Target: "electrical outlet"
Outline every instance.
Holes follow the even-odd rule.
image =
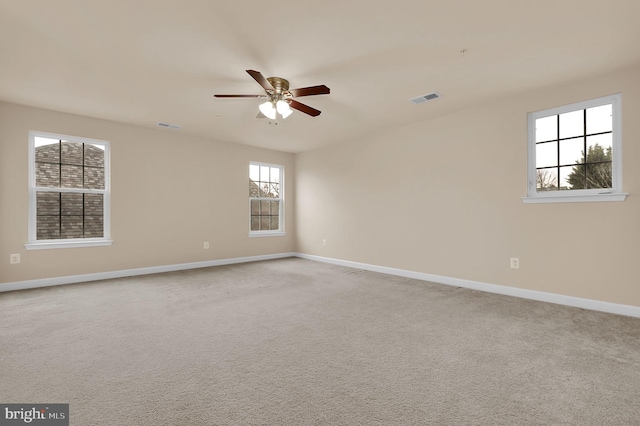
[[[520,258],[512,258],[514,257],[510,258],[510,267],[513,269],[519,269],[519,264],[520,266],[519,259]]]
[[[20,255],[21,254],[10,254],[10,264],[18,264],[21,262]]]
[[[322,240],[322,245],[325,246],[327,246],[327,240],[325,239]]]
[[[204,249],[209,249],[209,242],[204,242]]]

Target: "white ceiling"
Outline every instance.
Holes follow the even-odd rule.
[[[299,152],[363,136],[388,128],[427,119],[520,92],[577,79],[640,63],[640,0],[326,0],[322,1],[122,0],[0,0],[0,100],[156,128],[156,122],[179,124],[182,130],[163,130],[292,152]],[[289,79],[292,88],[326,84],[332,94],[298,99],[323,112],[315,119],[297,111],[276,126],[256,117],[259,99],[213,99],[213,93],[264,94],[260,86],[245,72],[248,68],[258,70],[266,77],[277,76]],[[443,98],[417,106],[408,99],[437,90]]]

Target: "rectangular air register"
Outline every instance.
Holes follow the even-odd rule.
[[[427,94],[417,97],[410,99],[411,103],[418,104],[437,99],[441,97],[441,95],[436,92],[432,92],[432,93]]]
[[[168,123],[159,122],[158,121],[157,126],[168,128],[176,129],[180,129],[183,127],[181,126],[176,124],[172,124]]]

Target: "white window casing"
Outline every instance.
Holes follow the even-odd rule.
[[[260,237],[285,236],[284,206],[285,202],[284,197],[284,193],[285,189],[284,184],[285,175],[283,166],[274,164],[259,162],[250,162],[249,167],[249,237]]]
[[[522,198],[524,203],[592,202],[615,201],[624,201],[627,195],[622,190],[622,131],[621,94],[612,95],[528,114],[528,180],[527,196]],[[589,166],[593,166],[589,161],[588,142],[593,139],[597,148],[599,136],[611,141],[607,151],[610,155],[611,183],[610,187],[598,187],[594,183],[590,189],[588,183]],[[596,120],[598,111],[608,111],[609,105],[611,110],[611,121],[609,125],[605,115],[602,121],[606,127],[604,131],[590,132],[589,128],[597,129],[599,124]],[[569,184],[567,178],[578,171],[585,173],[584,187],[574,188]],[[548,170],[555,185],[540,186],[540,177]],[[581,148],[581,158],[568,162],[566,158],[574,159],[576,150]],[[563,136],[562,131],[573,126],[577,129],[575,135],[570,129],[568,135]],[[564,152],[569,153],[572,148],[574,152],[573,157],[567,157]],[[552,135],[548,140],[541,136],[545,132]],[[542,129],[542,123],[550,123],[547,129]],[[608,171],[609,161],[604,161]],[[551,160],[546,159],[547,155],[551,155]],[[589,116],[595,117],[590,121]]]
[[[28,250],[85,247],[107,246],[112,244],[110,221],[110,147],[109,142],[101,140],[35,131],[29,131],[29,154],[28,181],[29,189],[28,230],[28,241],[24,246]],[[64,216],[62,212],[63,206],[62,198],[64,194],[73,195],[82,195],[82,215],[82,229],[73,231],[64,237],[62,231],[58,232],[58,238],[53,234],[49,235],[41,230],[39,238],[38,233],[39,222],[37,197],[37,193],[44,194],[55,194],[59,196],[59,207],[60,211],[58,215],[51,215],[53,221],[59,220],[61,229]],[[52,146],[55,142],[77,144],[83,144],[82,159],[82,165],[71,165],[63,164],[62,157],[62,152],[59,152],[60,183],[56,185],[38,185],[37,168],[36,141],[50,141]],[[62,183],[63,176],[62,167],[71,167],[82,169],[82,180],[88,179],[85,175],[87,168],[103,173],[103,182],[97,188],[90,185],[66,185]],[[93,150],[104,150],[102,166],[88,166],[85,162],[85,148],[88,144]],[[98,204],[102,209],[102,214],[86,214],[87,206],[85,199],[87,195],[95,199],[95,195],[100,195]],[[88,227],[85,223],[85,217],[95,219],[101,219],[101,226],[94,224],[91,232],[87,231]],[[56,163],[51,163],[55,168]]]

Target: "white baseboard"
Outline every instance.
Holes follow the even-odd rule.
[[[387,274],[487,292],[580,308],[640,318],[640,307],[607,302],[499,285],[412,271],[337,259],[299,253],[282,253],[225,259],[123,270],[97,273],[31,280],[0,284],[0,292],[21,290],[110,279],[192,269],[294,257]]]
[[[640,307],[636,306],[618,304],[551,293],[492,284],[431,274],[355,262],[299,253],[295,253],[295,257],[343,266],[426,281],[498,294],[511,296],[545,302],[627,316],[640,318]]]
[[[88,274],[58,277],[23,281],[0,284],[0,292],[12,291],[77,283],[134,276],[176,271],[208,267],[268,260],[291,257],[295,256],[295,253],[280,253],[276,254],[264,255],[234,258],[188,263],[150,267],[132,269]]]

